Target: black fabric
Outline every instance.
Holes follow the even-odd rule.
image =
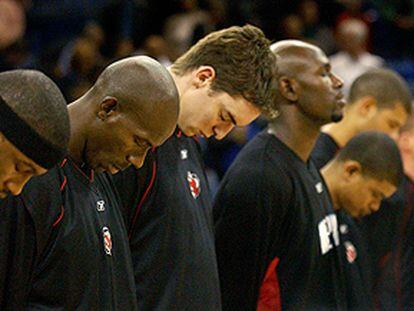
[[[338,211],[337,214],[338,221],[341,238],[341,245],[343,252],[344,271],[346,276],[346,284],[348,307],[351,310],[373,310],[374,306],[372,296],[372,272],[367,251],[367,242],[361,232],[356,222],[353,218],[342,211]]]
[[[334,157],[340,149],[340,148],[330,135],[321,132],[316,142],[313,151],[312,149],[311,157],[317,169],[320,169],[332,159],[335,158]]]
[[[20,197],[10,197],[0,203],[0,310],[136,310],[132,265],[127,239],[126,231],[119,208],[119,199],[112,190],[114,186],[109,175],[103,174],[96,175],[93,181],[89,180],[69,159],[64,166],[54,168],[44,175],[31,180]],[[111,243],[108,242],[109,233],[111,237]],[[103,244],[106,237],[108,244]]]
[[[392,197],[383,201],[378,212],[363,219],[360,226],[368,240],[370,260],[374,271],[373,283],[374,301],[379,310],[411,310],[414,306],[414,300],[413,296],[414,288],[414,247],[413,243],[414,233],[414,221],[413,217],[414,203],[414,183],[406,176],[403,182]]]
[[[305,163],[291,150],[278,139],[264,131],[255,137],[240,153],[225,176],[214,205],[214,215],[217,253],[223,310],[256,310],[258,301],[263,310],[276,310],[279,302],[283,310],[346,310],[344,278],[341,268],[341,254],[339,250],[339,235],[336,218],[325,186],[318,172],[312,162]],[[278,279],[265,283],[280,291],[280,299],[268,295],[262,286],[264,278],[270,264],[277,259],[279,260],[274,272]]]
[[[211,311],[220,310],[219,285],[215,255],[212,221],[212,205],[198,143],[194,139],[176,134],[170,138],[152,154],[149,155],[143,168],[139,170],[132,168],[116,176],[116,184],[125,205],[124,212],[130,232],[130,245],[132,253],[139,310],[200,310]],[[142,206],[138,205],[147,194]],[[155,164],[156,174],[152,174]],[[149,187],[153,178],[153,186]],[[191,182],[194,190],[189,187]]]
[[[50,169],[61,160],[62,160],[66,153],[66,150],[60,148],[52,144],[43,138],[33,129],[22,120],[7,104],[0,96],[0,132],[18,149],[29,158],[45,169]]]

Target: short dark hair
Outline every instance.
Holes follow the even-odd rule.
[[[399,150],[397,144],[387,135],[383,133],[372,131],[367,131],[353,137],[339,153],[336,158],[336,160],[343,162],[347,160],[353,160],[361,163],[362,173],[378,180],[385,180],[396,186],[400,184],[404,175],[403,170],[403,166]]]
[[[34,130],[39,135],[49,143],[62,149],[67,150],[70,134],[70,130],[69,119],[67,111],[67,103],[57,86],[51,79],[41,72],[34,70],[13,70],[0,73],[0,95],[17,116]]]
[[[399,74],[392,70],[388,69],[375,69],[367,72],[358,77],[352,84],[350,89],[349,102],[351,104],[356,101],[365,96],[372,96],[377,100],[379,108],[393,108],[396,102],[399,101],[409,115],[411,112],[411,103],[412,95],[406,82]]]
[[[242,27],[235,26],[211,33],[199,41],[184,54],[175,61],[171,68],[173,73],[181,76],[201,66],[205,65],[212,66],[216,72],[216,77],[211,86],[213,91],[221,91],[227,93],[232,96],[241,96],[254,105],[261,109],[266,109],[273,101],[273,92],[275,69],[276,64],[274,55],[270,50],[270,42],[264,35],[260,29],[251,25],[247,25]]]

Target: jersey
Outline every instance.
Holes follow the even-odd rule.
[[[374,292],[374,301],[378,309],[385,310],[411,310],[414,306],[414,300],[412,294],[414,290],[414,277],[412,260],[414,260],[414,246],[412,242],[414,235],[414,221],[413,217],[414,207],[414,183],[406,176],[395,194],[390,198],[383,201],[378,212],[363,219],[361,227],[368,239],[371,263],[374,270],[373,288]]]
[[[72,160],[68,159],[59,167],[54,168],[44,175],[32,179],[20,197],[8,199],[2,202],[0,226],[0,310],[38,309],[47,310],[136,310],[137,306],[135,297],[132,265],[126,231],[119,207],[119,199],[113,191],[114,187],[110,177],[105,174],[94,175],[92,170],[80,170]]]
[[[352,310],[369,310],[373,308],[372,285],[373,287],[373,272],[368,250],[368,246],[366,236],[354,219],[348,215],[343,211],[336,211],[338,219],[341,238],[341,243],[342,261],[346,279],[347,305]],[[339,146],[330,135],[321,132],[311,154],[311,158],[315,161],[317,167],[320,169],[333,159],[340,150]]]
[[[223,309],[228,310],[346,310],[344,279],[339,248],[340,243],[337,219],[332,207],[328,193],[320,175],[311,161],[305,163],[290,149],[276,137],[263,131],[247,144],[238,156],[225,176],[214,205],[215,239],[218,262]]]
[[[144,166],[140,171],[132,168],[116,176],[116,184],[125,205],[124,214],[127,221],[135,275],[136,293],[140,310],[202,310],[211,311],[220,310],[220,295],[213,235],[212,214],[212,204],[198,142],[193,138],[184,136],[178,131],[148,157]]]
[[[321,132],[316,142],[311,154],[311,158],[318,169],[320,169],[328,163],[329,161],[333,159],[340,149],[339,145],[335,141],[331,136],[325,133]]]
[[[372,273],[367,251],[367,243],[364,236],[361,233],[355,220],[343,211],[337,211],[337,215],[341,240],[341,246],[343,253],[344,273],[345,271],[347,298],[347,302],[349,310],[373,310],[374,308],[372,297]]]

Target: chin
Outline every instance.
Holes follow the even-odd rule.
[[[343,113],[341,112],[339,113],[333,113],[331,116],[331,122],[335,122],[336,123],[340,122],[343,118]]]

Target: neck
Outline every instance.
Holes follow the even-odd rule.
[[[320,131],[320,125],[316,125],[314,121],[311,120],[303,114],[297,111],[296,107],[292,105],[287,107],[275,121],[269,124],[269,132],[278,138],[299,156],[302,161],[307,162]]]
[[[338,202],[337,193],[335,185],[336,184],[335,179],[337,175],[335,174],[338,172],[338,168],[335,167],[335,162],[331,162],[326,165],[320,170],[322,176],[327,186],[330,195],[332,199],[334,210],[340,210]]]
[[[353,137],[359,132],[350,124],[351,118],[345,112],[344,117],[340,122],[336,123],[331,123],[323,127],[322,131],[332,137],[339,147],[344,147],[352,137]]]
[[[83,154],[87,140],[87,129],[90,124],[90,112],[85,96],[68,105],[68,109],[71,126],[71,135],[69,143],[69,154],[72,159],[79,165],[84,162]]]

